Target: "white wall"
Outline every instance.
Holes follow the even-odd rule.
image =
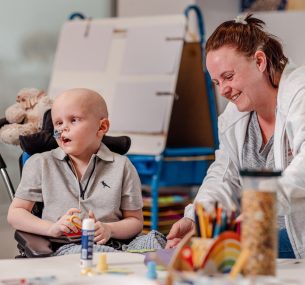
[[[196,0],[152,0],[118,0],[117,9],[117,16],[122,17],[127,17],[147,15],[162,15],[178,13],[182,14],[186,6],[192,4],[196,3]]]
[[[24,87],[35,87],[47,90],[58,36],[60,29],[63,24],[73,12],[82,12],[85,16],[95,18],[108,17],[112,16],[114,3],[112,0],[92,0],[88,1],[78,0],[29,0],[25,1],[15,0],[0,0],[0,33],[1,37],[0,60],[0,118],[4,117],[4,112],[6,108],[15,102],[17,92]],[[18,146],[0,144],[0,152],[4,159],[7,165],[9,173],[15,187],[18,185],[19,179],[18,158],[21,152]],[[9,197],[4,186],[2,179],[0,177],[0,233],[9,237],[6,215],[9,202]],[[0,258],[8,257],[12,257],[14,253],[11,246],[5,241],[0,246]]]
[[[277,36],[278,39],[282,42],[285,54],[295,63],[298,65],[305,64],[305,39],[304,35],[305,19],[305,11],[275,11],[271,12],[261,12],[254,14],[266,23],[266,29],[271,33]]]

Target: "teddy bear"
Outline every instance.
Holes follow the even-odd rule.
[[[5,117],[3,125],[0,129],[0,142],[8,144],[19,145],[19,136],[25,136],[36,133],[40,131],[42,126],[43,118],[45,112],[52,107],[52,100],[48,97],[44,91],[34,88],[23,88],[17,93],[16,103],[7,108],[5,112]]]

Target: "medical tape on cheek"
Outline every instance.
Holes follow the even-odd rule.
[[[59,139],[63,131],[64,130],[60,130],[54,129],[53,136],[55,139]]]

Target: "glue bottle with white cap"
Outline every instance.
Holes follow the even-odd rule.
[[[92,266],[93,254],[94,233],[94,220],[89,218],[87,218],[83,220],[82,225],[82,230],[81,251],[81,257],[80,262],[81,268],[87,268]]]

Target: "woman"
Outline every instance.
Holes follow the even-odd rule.
[[[240,210],[240,200],[242,188],[238,169],[245,168],[259,168],[280,169],[284,170],[280,182],[280,187],[277,193],[279,209],[279,257],[288,258],[305,258],[305,119],[305,67],[297,68],[288,61],[284,54],[280,42],[273,36],[263,30],[264,22],[250,15],[220,24],[206,43],[206,64],[212,80],[219,90],[221,95],[226,98],[229,102],[224,112],[219,118],[219,129],[220,149],[216,151],[216,160],[211,166],[195,199],[206,205],[219,201],[224,207],[229,208],[236,206]],[[168,248],[176,245],[184,235],[194,228],[194,208],[192,204],[186,207],[184,218],[174,224],[168,236]]]

